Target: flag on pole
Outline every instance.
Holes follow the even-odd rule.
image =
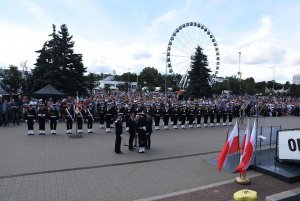
[[[246,126],[246,128],[243,139],[241,147],[240,161],[241,163],[243,156],[244,158],[245,153],[245,149],[247,144],[248,144],[250,137],[250,122],[248,118],[247,128]]]
[[[220,153],[217,159],[217,161],[218,171],[220,172],[227,158],[228,154],[232,154],[238,152],[239,148],[238,131],[238,125],[237,120],[235,124],[235,125],[223,148]]]
[[[244,156],[242,157],[242,161],[240,163],[235,169],[235,171],[238,171],[242,173],[243,174],[245,173],[249,166],[252,158],[256,143],[256,132],[257,128],[256,121],[254,121],[254,125],[252,129],[250,140],[248,142],[244,151]]]

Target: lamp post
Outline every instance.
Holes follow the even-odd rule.
[[[128,68],[127,81],[127,91],[129,94],[129,79],[130,67]]]
[[[241,53],[239,50],[238,54],[239,52],[239,68],[238,75],[239,89],[241,95],[241,77],[240,64],[241,57]]]
[[[165,96],[167,96],[167,63],[166,61],[165,72],[164,84],[165,86]],[[162,53],[162,54],[166,54],[166,56],[167,58],[167,54],[166,53]]]
[[[273,81],[272,79],[273,83],[273,87],[272,88],[274,94],[275,80],[275,66],[271,66],[273,67],[268,67],[273,69]]]

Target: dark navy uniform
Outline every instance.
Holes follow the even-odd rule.
[[[160,108],[160,106],[157,106],[154,110],[154,118],[155,126],[155,130],[160,130],[159,123],[160,125],[160,117],[161,119],[162,112]]]
[[[187,121],[188,119],[189,128],[193,128],[193,123],[195,119],[195,111],[196,113],[195,108],[194,106],[190,106],[187,111]]]
[[[146,149],[150,149],[151,145],[151,135],[153,131],[152,129],[153,121],[150,115],[147,115],[146,120],[147,121],[146,126],[146,144],[145,142]]]
[[[138,114],[140,115],[140,116],[137,121],[137,128],[139,143],[139,153],[143,153],[145,152],[146,140],[146,131],[147,121],[146,117],[145,117],[143,112]]]
[[[29,105],[29,107],[26,112],[24,118],[27,123],[28,131],[28,135],[34,135],[34,124],[36,117],[36,113],[35,109],[32,108],[32,105]]]
[[[72,134],[72,128],[74,115],[74,111],[72,107],[69,104],[68,107],[65,109],[66,115],[65,114],[66,120],[67,134]]]
[[[103,102],[101,102],[98,108],[97,107],[99,114],[99,116],[100,128],[104,128],[105,118],[106,110],[105,103]]]
[[[51,134],[56,134],[56,129],[59,116],[58,110],[54,107],[57,105],[53,104],[50,109],[48,115],[49,113],[50,128]]]
[[[87,124],[88,133],[93,133],[93,126],[94,116],[94,112],[92,108],[92,103],[91,105],[90,103],[89,108],[86,109],[85,113],[85,117]]]
[[[171,113],[171,111],[169,107],[167,105],[164,110],[162,112],[163,119],[164,125],[164,129],[166,129],[164,130],[169,129],[168,124],[169,124],[169,120]]]
[[[171,117],[173,122],[173,128],[175,129],[179,128],[177,126],[179,115],[179,111],[180,113],[178,106],[176,105],[175,104],[174,109],[172,109]]]
[[[195,112],[196,117],[197,121],[196,119],[197,128],[200,128],[201,127],[201,123],[202,111],[203,113],[201,106],[198,106]]]
[[[185,126],[187,114],[187,110],[186,106],[183,106],[180,111],[179,115],[179,119],[181,123],[181,128],[183,129],[187,128]]]
[[[122,137],[123,132],[122,123],[122,117],[123,113],[119,113],[117,118],[115,122],[115,132],[116,136],[115,143],[115,153],[119,154],[123,153],[121,151],[121,142],[123,135]]]
[[[39,135],[45,135],[45,125],[46,121],[47,111],[46,106],[45,108],[44,104],[40,104],[37,113],[39,125]]]
[[[136,133],[136,129],[135,114],[133,113],[132,112],[127,121],[127,122],[129,134],[129,150],[132,150],[130,151],[134,150],[133,143]]]

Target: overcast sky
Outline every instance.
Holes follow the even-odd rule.
[[[140,73],[143,67],[149,66],[157,68],[161,73],[165,73],[165,53],[171,35],[177,27],[186,22],[198,22],[208,27],[216,38],[220,51],[220,71],[219,75],[224,76],[236,75],[239,68],[239,52],[241,52],[240,67],[243,78],[254,77],[255,81],[272,80],[274,75],[277,82],[292,81],[292,75],[300,73],[300,1],[295,0],[148,0],[16,0],[0,0],[0,67],[7,67],[11,64],[19,66],[22,61],[27,61],[28,68],[33,68],[37,57],[35,51],[41,49],[44,42],[50,39],[48,35],[52,32],[52,23],[59,27],[62,23],[67,25],[75,43],[75,53],[83,53],[83,62],[89,72],[98,73],[112,73],[115,68],[117,74],[128,72]]]

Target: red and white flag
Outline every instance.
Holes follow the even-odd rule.
[[[228,154],[232,154],[238,152],[239,148],[239,140],[238,129],[238,125],[237,121],[236,121],[235,125],[223,148],[220,153],[217,159],[218,171],[220,172],[227,158]]]
[[[235,168],[235,171],[238,171],[242,173],[243,174],[245,173],[249,166],[252,158],[256,143],[256,132],[257,128],[256,121],[254,121],[254,125],[252,129],[251,136],[250,140],[249,141],[246,146],[245,150],[244,151],[244,155],[241,160],[239,165]]]
[[[250,138],[250,127],[249,118],[248,120],[247,126],[246,128],[242,143],[241,148],[240,161],[241,163],[243,156],[244,158],[245,152],[246,145],[247,145]]]

